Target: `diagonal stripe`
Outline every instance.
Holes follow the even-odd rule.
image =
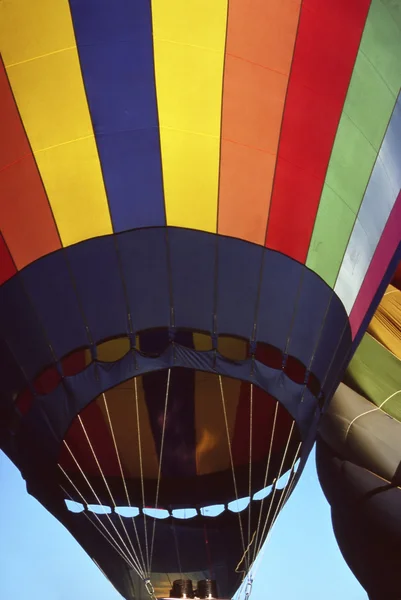
[[[354,304],[380,240],[385,233],[386,224],[391,214],[401,187],[401,100],[399,100],[395,108],[374,168],[350,238],[335,287],[335,291],[342,301],[349,315]],[[398,225],[398,242],[401,238],[401,219]],[[391,238],[383,243],[391,244]],[[397,228],[394,234],[397,238]]]
[[[395,103],[397,94],[401,84],[401,39],[400,32],[385,5],[378,0],[373,0],[369,15],[337,134],[313,233],[306,265],[316,271],[330,286],[334,286],[355,221]],[[374,214],[380,211],[380,203],[376,203]]]
[[[354,339],[357,334],[370,305],[374,298],[377,289],[381,281],[394,254],[401,243],[401,192],[400,192],[385,227],[360,289],[351,310],[350,321],[353,337]]]
[[[67,0],[48,0],[35,4],[29,0],[8,3],[3,7],[0,29],[3,55],[13,93],[50,202],[63,245],[68,245],[93,236],[110,233],[112,229],[101,170],[84,89],[69,8]]]
[[[280,129],[300,9],[300,1],[286,0],[252,0],[246,3],[238,0],[231,0],[229,8],[223,99],[221,163],[220,170],[218,230],[220,234],[233,236],[263,245],[264,239]]]
[[[83,76],[113,223],[115,231],[122,231],[138,227],[165,225],[164,204],[153,57],[152,21],[149,0],[137,0],[131,3],[124,0],[106,0],[100,3],[96,0],[70,0],[73,21]]]
[[[12,277],[16,272],[16,268],[4,239],[0,231],[0,285]]]
[[[1,133],[0,154],[0,216],[1,230],[17,268],[20,269],[38,258],[59,248],[61,244],[42,182],[16,107],[7,78],[3,63],[0,61],[0,129]]]
[[[222,84],[227,11],[227,0],[198,0],[190,2],[186,0],[152,0],[156,85],[160,127],[164,187],[167,225],[186,227],[214,232],[216,230],[219,162]]]
[[[301,262],[305,262],[332,147],[356,57],[370,1],[328,0],[324,2],[313,0],[304,0],[302,9],[289,85],[279,150],[266,239],[267,247],[280,251]]]

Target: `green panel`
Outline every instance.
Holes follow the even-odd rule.
[[[360,205],[378,152],[373,148],[369,141],[344,112],[340,122],[325,184],[334,190],[339,198],[354,212],[354,219]],[[321,205],[330,201],[322,196]]]
[[[355,215],[349,208],[335,193],[326,183],[323,190],[323,198],[326,200],[322,204],[316,219],[315,230],[321,233],[320,239],[315,234],[312,238],[308,258],[308,267],[319,274],[326,282],[329,286],[334,287],[339,261],[341,262],[344,250],[346,246],[354,224]]]
[[[346,384],[378,406],[385,402],[381,409],[401,422],[401,361],[372,337],[366,333],[349,366],[344,380]],[[396,394],[387,401],[393,394]]]
[[[400,0],[382,0],[383,4],[384,4],[394,20],[401,32],[401,4]]]
[[[355,221],[359,209],[401,85],[401,34],[396,21],[400,14],[401,0],[373,0],[369,13],[335,140],[317,215],[306,264],[320,275],[333,288],[347,247],[351,220]],[[348,205],[349,211],[345,210],[343,204]],[[332,207],[333,202],[340,206]]]

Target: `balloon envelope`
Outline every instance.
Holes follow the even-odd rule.
[[[374,309],[382,283],[400,249],[401,70],[398,2],[331,0],[203,0],[106,0],[101,3],[90,0],[13,0],[1,5],[0,126],[0,293],[1,445],[25,476],[29,491],[65,524],[126,598],[142,597],[150,571],[156,571],[157,595],[169,595],[169,579],[218,579],[219,595],[230,595],[250,565],[301,472],[316,435],[321,409],[329,400]]]

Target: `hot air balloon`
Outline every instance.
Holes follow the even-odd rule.
[[[401,498],[401,287],[389,285],[364,337],[347,370],[344,380],[334,396],[322,421],[317,442],[317,461],[319,477],[324,491],[331,505],[333,526],[341,550],[350,567],[373,600],[384,598],[391,600],[399,598],[401,578],[401,514],[399,509]],[[397,274],[391,283],[397,284]]]
[[[370,319],[378,290],[399,248],[401,213],[398,169],[401,138],[398,134],[401,71],[398,3],[364,0],[112,0],[12,0],[1,4],[0,140],[0,291],[1,447],[20,469],[29,490],[69,530],[127,600],[153,597],[230,597],[255,562],[259,550],[300,475],[315,437],[321,414],[341,379],[356,341]]]

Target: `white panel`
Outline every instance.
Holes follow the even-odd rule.
[[[401,187],[401,100],[398,99],[394,112],[383,142],[364,196],[363,201],[350,238],[335,287],[335,291],[342,301],[349,315],[350,314],[384,229]]]

